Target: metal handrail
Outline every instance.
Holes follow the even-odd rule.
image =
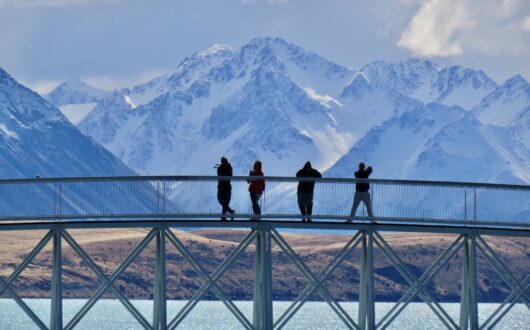
[[[116,176],[108,177],[104,176],[86,177],[64,177],[42,178],[43,177],[34,178],[0,179],[0,185],[6,184],[29,183],[50,183],[73,182],[103,182],[107,181],[111,182],[122,181],[162,181],[166,180],[171,181],[216,181],[220,180],[241,181],[263,180],[275,182],[301,182],[344,183],[374,183],[386,185],[394,184],[420,186],[433,186],[450,187],[473,188],[507,189],[520,190],[530,190],[530,185],[515,184],[486,183],[451,181],[388,179],[369,179],[347,178],[329,178],[325,177],[321,178],[294,177],[276,176],[233,176],[229,177],[219,176],[198,176]]]
[[[431,181],[341,178],[278,177],[274,176],[126,176],[119,177],[40,178],[0,180],[0,221],[43,220],[62,221],[70,219],[153,219],[219,219],[221,210],[217,200],[215,187],[219,181],[232,181],[232,204],[238,210],[236,218],[243,219],[252,217],[246,182],[257,180],[266,180],[266,189],[260,202],[264,219],[301,219],[297,202],[296,184],[300,182],[315,182],[313,219],[343,221],[355,214],[350,212],[357,183],[370,183],[372,204],[377,218],[382,221],[411,221],[453,223],[476,227],[480,224],[493,224],[530,227],[530,185],[513,185]],[[367,220],[363,205],[355,215]]]

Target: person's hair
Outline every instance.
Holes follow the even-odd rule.
[[[253,166],[254,171],[255,170],[259,169],[260,171],[262,168],[262,162],[260,160],[256,160]]]
[[[228,163],[228,159],[227,158],[223,156],[222,158],[221,156],[221,163],[223,164],[227,164]]]
[[[364,169],[365,168],[365,164],[362,162],[360,162],[359,165],[359,169]]]

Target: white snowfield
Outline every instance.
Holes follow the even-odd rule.
[[[117,90],[103,97],[79,124],[78,128],[104,146],[139,174],[215,175],[213,167],[223,155],[229,158],[237,174],[246,175],[255,159],[263,160],[265,175],[293,175],[308,160],[328,176],[352,177],[359,161],[364,161],[374,166],[374,177],[381,178],[457,180],[514,183],[530,183],[530,86],[522,77],[516,76],[499,85],[483,72],[459,66],[443,67],[429,61],[414,59],[399,63],[373,62],[357,71],[341,66],[279,38],[256,38],[238,50],[222,43],[184,59],[175,70],[136,87]]]

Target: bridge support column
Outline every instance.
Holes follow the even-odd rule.
[[[373,251],[374,240],[373,239],[373,229],[370,229],[363,232],[362,243],[362,254],[360,279],[359,298],[358,321],[359,329],[375,329],[375,307],[374,284]]]
[[[63,325],[62,310],[62,255],[61,242],[62,244],[61,233],[62,229],[58,225],[53,234],[52,249],[52,272],[51,295],[51,307],[50,330],[57,330],[62,329]]]
[[[259,223],[256,233],[255,271],[254,294],[253,324],[255,329],[260,330],[269,330],[273,328],[272,284],[272,249],[271,230],[268,224]]]
[[[167,319],[166,296],[166,264],[165,227],[161,226],[156,234],[156,238],[155,276],[153,312],[153,329],[158,330],[162,330],[167,328]]]
[[[460,312],[460,329],[478,329],[478,313],[477,296],[476,273],[476,239],[475,234],[467,234],[465,235],[462,271],[461,301]]]

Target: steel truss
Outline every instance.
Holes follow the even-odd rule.
[[[108,277],[68,232],[69,228],[62,224],[49,224],[47,232],[9,277],[0,279],[0,296],[6,291],[40,329],[49,328],[17,294],[12,286],[14,282],[48,243],[52,241],[52,273],[50,329],[73,329],[107,291],[111,291],[144,329],[173,329],[179,326],[210,289],[235,317],[244,329],[280,329],[286,326],[291,319],[301,308],[313,293],[317,292],[349,329],[386,329],[415,297],[420,297],[448,329],[492,329],[519,301],[530,310],[530,273],[520,282],[476,230],[463,230],[451,245],[418,277],[414,274],[378,232],[379,224],[356,226],[356,232],[346,244],[318,274],[314,274],[276,229],[283,227],[272,222],[249,223],[251,230],[237,246],[213,272],[209,273],[189,251],[172,230],[174,224],[163,221],[149,222],[151,230]],[[67,324],[63,324],[62,305],[62,244],[64,240],[94,273],[101,285],[87,302]],[[155,270],[153,316],[151,323],[143,316],[116,286],[115,281],[135,259],[154,239],[155,243]],[[252,322],[247,318],[219,286],[218,281],[253,241],[255,245],[255,264],[254,309]],[[166,305],[167,243],[174,247],[193,268],[204,283],[178,313],[169,320]],[[272,247],[273,241],[309,282],[309,283],[284,313],[273,322],[272,269]],[[374,244],[411,286],[389,311],[377,323],[375,315],[374,272]],[[359,290],[359,308],[356,320],[333,297],[323,284],[357,246],[361,248],[361,262]],[[459,324],[452,318],[428,291],[426,285],[459,250],[463,250],[461,306]],[[513,291],[481,326],[478,321],[476,282],[476,267],[477,249]],[[124,225],[116,223],[116,228]],[[113,227],[107,223],[105,227]]]

